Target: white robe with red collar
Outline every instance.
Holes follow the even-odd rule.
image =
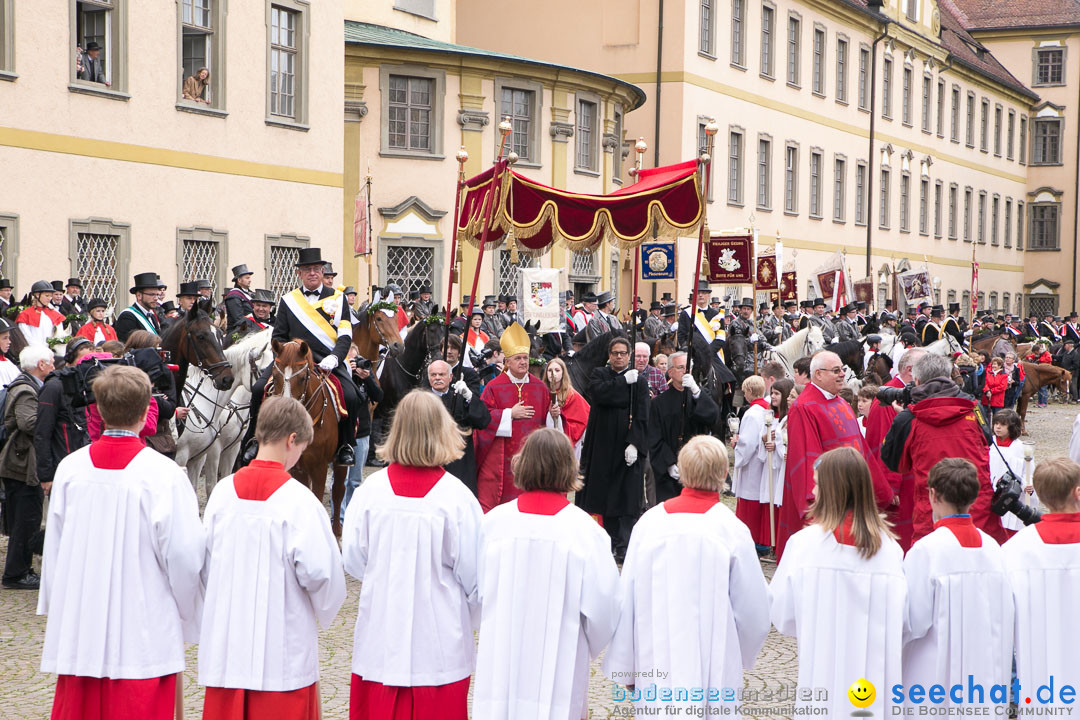
[[[53,337],[56,328],[63,328],[66,322],[66,318],[51,307],[28,307],[21,312],[16,319],[16,323],[20,331],[29,345],[46,345],[49,338]]]
[[[495,507],[483,518],[484,537],[477,574],[482,608],[472,717],[476,720],[578,720],[586,715],[588,702],[589,664],[611,640],[618,616],[618,572],[610,550],[610,537],[588,514],[568,502],[565,496],[549,492],[528,492],[512,501]]]

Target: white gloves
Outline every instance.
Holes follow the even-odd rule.
[[[339,365],[339,361],[336,355],[331,354],[326,356],[323,360],[318,363],[319,367],[324,370],[330,372],[334,370]]]
[[[757,333],[753,333],[755,334],[750,335],[749,340],[750,343],[757,343],[760,341],[760,337]]]
[[[672,464],[668,469],[668,474],[672,479],[679,480],[680,478],[679,468],[678,468],[677,464]]]
[[[638,379],[638,372],[635,368],[631,368],[625,372],[624,377],[625,380],[628,385],[632,385],[636,383]]]
[[[693,376],[688,373],[684,377],[682,382],[685,389],[689,390],[694,398],[698,398],[701,392],[701,388],[693,377]]]
[[[464,398],[466,402],[471,402],[473,394],[471,390],[463,379],[461,379],[454,383],[452,387],[458,394]]]
[[[638,452],[636,446],[629,444],[624,452],[624,456],[627,466],[631,466],[638,460]]]

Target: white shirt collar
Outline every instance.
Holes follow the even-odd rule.
[[[815,383],[811,383],[824,395],[827,400],[830,400],[836,397],[836,394],[828,392],[819,386]]]
[[[446,393],[446,391],[440,392],[433,389],[431,389],[431,392],[439,397],[443,397]]]
[[[529,374],[527,371],[523,378],[519,379],[515,377],[512,373],[506,372],[505,374],[512,383],[519,385],[526,384],[529,380]]]

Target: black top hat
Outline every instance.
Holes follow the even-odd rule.
[[[65,287],[73,287],[71,286],[77,287],[81,290],[84,289],[80,279],[76,277],[73,278],[69,278]]]
[[[598,300],[597,296],[591,292],[586,292],[581,298],[581,303],[596,303]]]
[[[938,317],[944,314],[944,307],[940,305],[932,305],[931,308],[931,317]]]
[[[482,307],[493,307],[497,304],[494,295],[489,295],[484,298],[482,303]]]
[[[4,278],[0,280],[0,289],[14,289],[10,279]]]
[[[597,297],[597,301],[598,305],[604,305],[614,300],[614,294],[610,291],[603,291]]]
[[[792,307],[796,307],[800,304],[795,300],[789,299],[782,302],[782,306],[785,308]]]
[[[467,294],[462,296],[462,300],[459,307],[466,308],[470,305],[470,295]]]
[[[655,310],[663,310],[663,304],[659,301],[653,300],[650,304],[650,311]]]
[[[816,297],[812,302],[812,307],[815,308],[819,306],[824,307],[826,304],[824,298],[820,297]]]
[[[931,303],[925,301],[918,303],[917,310],[921,311],[927,308],[931,308],[932,307]]]
[[[98,43],[94,41],[90,41],[87,45],[85,49],[86,52],[97,50],[101,50],[102,46]]]
[[[710,292],[710,287],[708,281],[704,279],[699,279],[698,289],[699,293],[703,291],[706,292]]]
[[[672,304],[668,304],[663,307],[662,313],[662,317],[674,317],[677,313],[677,309],[676,305]]]
[[[162,311],[166,313],[171,312],[176,310],[175,304],[171,301],[166,301],[161,304]]]
[[[324,265],[325,261],[321,257],[321,249],[317,247],[312,248],[300,248],[297,261],[295,264],[296,267],[300,267],[312,265]]]
[[[668,303],[672,302],[674,298],[670,292],[664,292],[661,297],[661,302]]]
[[[850,303],[843,306],[839,309],[840,314],[845,314],[856,311],[856,306],[854,303]]]
[[[346,286],[343,292],[344,295],[355,294],[353,295],[358,294],[356,289],[352,286]]]
[[[720,298],[717,296],[711,296],[710,299],[709,303],[712,304],[720,304],[721,302]]]
[[[433,292],[432,288],[430,284],[422,284],[417,291],[421,294],[427,293],[430,294]]]
[[[153,272],[135,274],[134,279],[134,285],[128,292],[135,293],[141,290],[152,289],[161,289],[165,287],[160,281],[157,274]]]
[[[759,311],[766,311],[770,308],[770,304],[767,302],[762,302],[760,303],[759,304]]]
[[[337,274],[334,269],[332,263],[326,262],[323,268],[323,272],[324,276],[335,277]]]
[[[799,306],[803,308],[812,308],[814,304],[813,300],[804,300],[799,302]]]
[[[867,307],[867,303],[864,301],[858,300],[854,303],[856,307],[856,308],[860,310],[864,309]]]
[[[887,309],[892,308],[893,304],[893,300],[891,299],[886,299],[885,304],[885,308]]]
[[[959,312],[960,308],[960,303],[956,302],[952,302],[948,304],[948,309],[950,313],[955,312]]]
[[[200,290],[205,289],[212,289],[212,284],[208,280],[204,279],[200,279],[196,281]]]
[[[752,298],[742,298],[740,302],[735,305],[735,307],[749,307],[752,309],[754,306],[754,302]]]
[[[267,289],[256,289],[252,298],[252,303],[261,303],[274,304],[275,300],[272,292]]]
[[[181,282],[177,293],[177,297],[194,296],[199,296],[199,285],[198,281],[191,281],[189,282]]]
[[[418,290],[413,290],[409,292],[409,300],[414,301],[418,300],[420,294]]]
[[[249,275],[253,274],[253,271],[249,270],[246,264],[241,264],[232,268],[232,281],[234,282],[240,277],[245,275]]]
[[[54,292],[63,292],[65,288],[63,281],[57,280],[50,282]]]

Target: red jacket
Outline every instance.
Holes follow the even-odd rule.
[[[897,414],[892,405],[881,405],[875,398],[865,422],[866,432],[865,438],[868,449],[867,460],[875,487],[875,493],[882,482],[887,483],[895,495],[900,497],[899,505],[889,505],[885,507],[887,518],[892,525],[898,541],[905,553],[910,547],[912,532],[911,518],[914,501],[914,478],[911,473],[901,474],[890,471],[881,459],[881,450],[883,442]],[[884,386],[903,389],[905,383],[898,377],[894,377]]]
[[[1048,351],[1044,351],[1041,355],[1037,357],[1033,354],[1029,354],[1026,358],[1027,363],[1028,362],[1043,364],[1052,364],[1052,356]]]
[[[1004,408],[1004,396],[1008,386],[1009,377],[1004,371],[987,373],[984,386],[984,403],[992,408]]]
[[[985,438],[975,414],[975,404],[973,400],[961,397],[931,397],[916,403],[911,408],[913,418],[899,467],[901,473],[912,472],[915,477],[915,499],[913,513],[913,542],[933,531],[932,512],[928,497],[927,479],[930,469],[939,461],[947,457],[959,457],[971,461],[977,469],[980,491],[969,511],[974,524],[1002,544],[1006,539],[999,517],[989,510],[993,493],[990,479],[989,456]]]

